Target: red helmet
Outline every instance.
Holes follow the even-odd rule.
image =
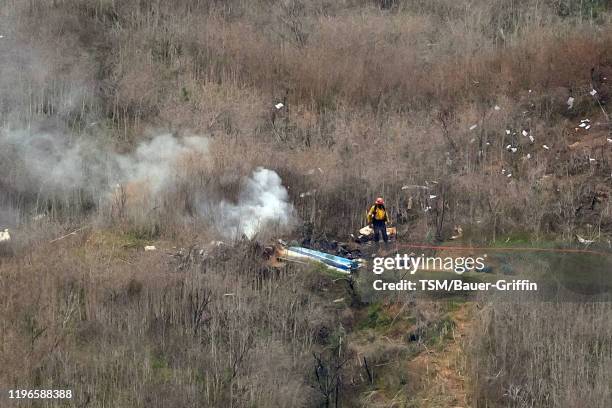
[[[382,197],[378,197],[375,202],[375,204],[380,205],[384,205],[384,201]]]

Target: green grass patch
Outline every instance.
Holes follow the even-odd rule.
[[[361,330],[370,329],[375,330],[379,330],[387,328],[392,322],[392,317],[388,315],[379,303],[375,303],[368,306],[366,315],[364,319],[359,323],[358,328]]]

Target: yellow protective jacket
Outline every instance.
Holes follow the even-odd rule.
[[[375,204],[369,210],[367,214],[367,218],[368,224],[372,223],[374,220],[388,222],[388,218],[387,213],[384,207],[379,206]]]

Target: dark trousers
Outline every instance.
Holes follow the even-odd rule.
[[[386,229],[386,224],[384,221],[380,221],[374,220],[373,222],[374,236],[374,240],[375,242],[379,242],[380,235],[382,235],[383,240],[386,244],[388,241],[388,237]]]

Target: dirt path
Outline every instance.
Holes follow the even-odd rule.
[[[409,363],[410,368],[425,374],[423,381],[422,394],[418,397],[423,407],[446,407],[451,408],[470,407],[466,380],[465,369],[466,360],[464,350],[465,340],[471,326],[470,315],[472,303],[464,303],[457,310],[451,313],[455,326],[451,334],[451,338],[444,343],[441,350],[429,350],[422,353]]]

